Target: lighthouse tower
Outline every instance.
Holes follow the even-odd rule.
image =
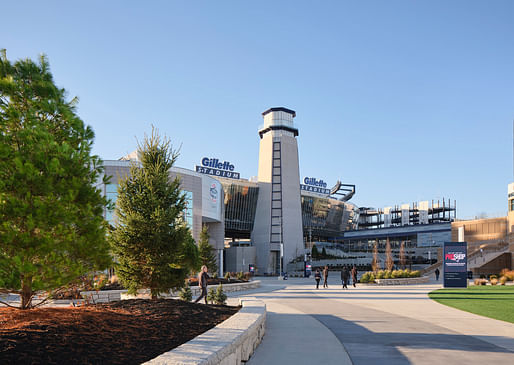
[[[252,241],[256,247],[257,253],[257,267],[260,273],[277,274],[280,270],[281,244],[283,248],[283,272],[288,262],[304,252],[300,191],[299,165],[297,139],[298,131],[294,124],[293,119],[296,115],[295,111],[282,107],[274,107],[263,112],[264,124],[259,131],[260,141],[258,180],[259,190],[255,221],[252,233]]]

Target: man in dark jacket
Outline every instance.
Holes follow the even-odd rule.
[[[343,268],[341,272],[341,277],[343,288],[344,290],[344,288],[348,289],[347,285],[349,277],[349,272],[347,267],[346,264]]]
[[[198,276],[198,284],[200,289],[201,287],[201,295],[195,300],[195,304],[196,303],[203,298],[205,298],[205,304],[208,304],[207,299],[207,288],[209,276],[207,273],[208,269],[205,265],[203,265],[200,272]]]
[[[315,275],[314,275],[316,283],[316,289],[319,289],[319,285],[321,278],[321,274],[319,270],[320,269],[316,269]]]

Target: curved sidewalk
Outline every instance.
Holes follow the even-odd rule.
[[[443,363],[458,364],[511,363],[514,356],[514,324],[487,318],[444,306],[428,298],[427,293],[440,287],[440,284],[397,286],[388,287],[363,285],[343,291],[340,285],[332,285],[327,289],[314,290],[312,280],[302,279],[293,279],[283,283],[287,287],[278,290],[253,295],[264,301],[268,307],[267,334],[249,364],[309,364],[316,363],[339,364],[432,364]],[[263,285],[272,287],[277,285],[271,279]]]

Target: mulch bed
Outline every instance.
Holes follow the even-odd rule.
[[[0,307],[0,364],[139,364],[149,360],[190,340],[218,324],[237,312],[240,308],[226,306],[197,304],[175,300],[164,299],[154,300],[135,299],[75,308],[52,308],[48,307],[22,311],[11,308]]]

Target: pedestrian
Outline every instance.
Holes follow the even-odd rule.
[[[201,295],[195,300],[195,304],[203,298],[205,298],[205,304],[208,304],[207,299],[207,288],[209,276],[207,273],[207,266],[203,265],[199,274],[198,275],[198,284],[200,289],[201,287]]]
[[[341,277],[343,288],[344,289],[348,289],[347,285],[348,283],[349,277],[349,273],[348,269],[346,265],[344,265],[342,270],[341,273]]]
[[[324,279],[323,284],[323,288],[328,288],[328,275],[329,269],[328,271],[328,266],[325,266],[323,270],[323,277]]]
[[[321,274],[319,270],[320,269],[316,269],[315,275],[316,285],[316,289],[319,289],[319,285],[321,278]]]
[[[352,281],[354,287],[356,287],[357,279],[357,275],[358,273],[355,265],[354,265],[351,271]]]
[[[435,271],[436,281],[438,281],[440,273],[439,269],[437,267]]]

